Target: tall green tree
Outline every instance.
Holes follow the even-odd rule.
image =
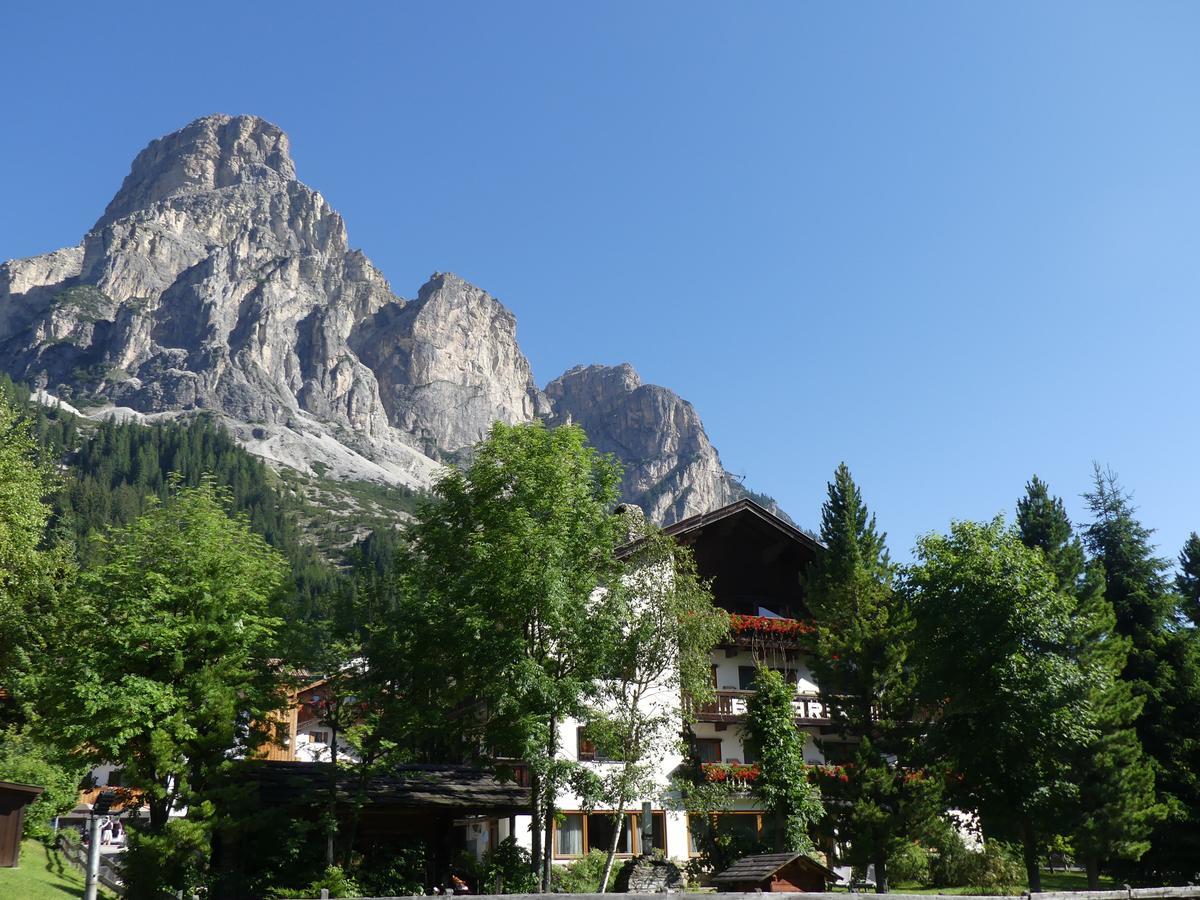
[[[1072,764],[1080,794],[1062,829],[1069,834],[1077,859],[1085,865],[1090,889],[1099,889],[1100,865],[1114,859],[1137,859],[1148,849],[1150,829],[1162,810],[1156,803],[1153,769],[1133,727],[1144,703],[1122,677],[1131,641],[1116,632],[1116,616],[1104,593],[1103,569],[1096,564],[1087,567],[1082,542],[1075,534],[1061,498],[1053,496],[1045,482],[1034,475],[1017,505],[1017,528],[1025,545],[1040,551],[1057,578],[1059,590],[1074,599],[1071,648],[1088,679],[1088,701],[1096,729],[1095,737],[1080,749]]]
[[[795,726],[795,688],[773,669],[759,667],[754,683],[754,694],[748,699],[744,739],[748,749],[758,760],[759,773],[753,784],[753,794],[766,813],[768,839],[774,852],[811,852],[815,848],[809,832],[824,815],[825,811],[818,792],[809,779],[810,768],[804,760],[803,752],[805,737]]]
[[[1087,677],[1071,652],[1073,598],[1059,590],[1057,579],[1040,552],[1029,549],[1000,516],[989,523],[954,522],[948,535],[928,534],[917,543],[917,562],[905,573],[916,622],[913,658],[923,707],[930,713],[929,744],[959,779],[959,800],[968,808],[978,809],[984,824],[1020,835],[1031,892],[1040,890],[1039,847],[1076,796],[1070,763],[1095,734],[1087,702]]]
[[[0,702],[0,725],[26,723],[38,691],[38,676],[46,661],[47,641],[60,631],[61,605],[58,601],[71,575],[71,556],[64,548],[46,547],[46,532],[51,512],[48,499],[58,484],[40,449],[28,418],[10,403],[0,397],[0,686],[8,694],[8,702]]]
[[[1085,541],[1093,558],[1104,567],[1105,593],[1116,614],[1116,633],[1128,639],[1131,648],[1121,677],[1130,685],[1133,696],[1143,700],[1142,710],[1134,723],[1141,745],[1153,762],[1158,799],[1167,813],[1151,834],[1149,849],[1129,871],[1130,877],[1140,881],[1166,883],[1193,880],[1200,874],[1200,719],[1195,714],[1200,705],[1200,645],[1195,628],[1180,627],[1187,614],[1186,601],[1171,591],[1167,562],[1155,555],[1150,531],[1138,519],[1130,495],[1123,490],[1113,472],[1095,466],[1093,490],[1084,495],[1093,517],[1085,532]]]
[[[57,650],[46,721],[63,745],[75,748],[91,761],[120,764],[127,784],[143,791],[150,817],[131,832],[126,868],[131,897],[159,897],[161,892],[195,888],[203,881],[213,809],[208,795],[216,778],[234,756],[251,752],[266,739],[270,713],[284,704],[276,652],[281,622],[269,613],[285,575],[285,563],[242,518],[228,515],[229,496],[206,482],[180,491],[106,538],[100,564],[81,575],[74,597],[74,622]],[[186,817],[172,817],[171,812],[186,809]]]
[[[1175,582],[1176,589],[1181,599],[1181,611],[1194,626],[1200,628],[1200,535],[1193,531],[1185,543],[1179,557],[1179,570]]]
[[[599,890],[606,892],[629,803],[661,794],[667,786],[658,782],[658,771],[665,756],[682,751],[683,730],[694,718],[694,708],[712,700],[710,651],[728,632],[728,615],[714,607],[708,585],[698,576],[691,551],[632,514],[634,543],[621,556],[623,573],[602,595],[597,613],[608,621],[610,640],[596,702],[587,718],[586,734],[610,764],[601,768],[585,783],[585,796],[596,807],[612,809],[612,833]],[[690,703],[680,704],[680,696],[689,697]]]
[[[472,714],[462,713],[446,722],[482,726],[484,745],[530,763],[535,862],[544,891],[550,884],[555,797],[578,766],[559,757],[559,729],[567,718],[583,718],[604,672],[607,620],[597,614],[596,588],[616,583],[621,568],[615,551],[625,538],[621,517],[613,515],[620,478],[620,466],[591,447],[579,427],[546,428],[539,424],[509,426],[497,422],[466,470],[449,470],[436,485],[433,500],[421,504],[407,534],[407,548],[398,562],[403,587],[427,633],[426,646],[439,648],[433,664],[445,667],[444,692],[455,696],[460,705],[475,701]]]
[[[894,589],[895,570],[885,545],[886,536],[880,532],[844,462],[836,470],[822,508],[820,537],[827,550],[818,556],[806,574],[806,601],[819,623],[817,650],[812,666],[823,691],[839,699],[829,707],[833,732],[852,743],[854,777],[838,787],[838,803],[834,810],[839,833],[849,837],[855,861],[875,865],[877,892],[887,892],[887,858],[904,820],[905,773],[893,763],[897,755],[903,754],[905,735],[913,718],[911,681],[906,663],[912,623],[903,596]]]

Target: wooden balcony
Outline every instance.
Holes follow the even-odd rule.
[[[697,721],[704,722],[730,724],[743,721],[747,714],[747,701],[756,692],[748,690],[719,690],[713,703],[703,705],[696,712]],[[831,720],[828,706],[829,698],[819,694],[797,694],[792,703],[797,725],[820,725],[829,724]]]

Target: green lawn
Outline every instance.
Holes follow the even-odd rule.
[[[82,897],[84,885],[83,874],[57,853],[48,856],[41,843],[27,840],[23,843],[19,868],[0,868],[0,897],[27,900],[62,900]],[[101,897],[112,898],[111,893],[101,889]]]
[[[1043,891],[1053,892],[1058,891],[1087,891],[1086,875],[1081,872],[1063,872],[1059,871],[1052,873],[1042,869],[1042,885]],[[894,893],[939,895],[969,895],[977,893],[977,889],[970,887],[926,887],[911,883],[893,883],[890,890]],[[1112,878],[1101,877],[1100,890],[1111,890],[1121,887]],[[863,897],[871,896],[864,891]]]

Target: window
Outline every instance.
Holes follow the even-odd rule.
[[[693,814],[688,816],[688,847],[689,855],[696,856],[700,854],[703,841],[713,830],[731,836],[736,835],[752,841],[757,839],[762,827],[762,817],[760,813],[750,812],[730,812],[714,814]]]
[[[607,850],[611,843],[613,836],[613,823],[609,814],[598,813],[587,815],[587,843],[588,849],[600,849]],[[621,832],[617,845],[617,854],[632,854],[633,833],[634,827],[631,815],[627,814],[624,820]]]
[[[610,813],[600,812],[591,814],[577,813],[566,813],[555,827],[555,856],[560,858],[581,856],[595,849],[608,851],[613,835],[613,823]],[[626,813],[617,845],[617,854],[626,856],[640,851],[640,813]],[[652,846],[666,853],[665,814],[660,811],[651,813]]]
[[[701,852],[701,843],[703,838],[707,833],[710,827],[709,816],[693,814],[688,816],[688,850],[690,856],[698,856]]]
[[[309,736],[310,742],[328,744],[330,740],[330,732],[326,730],[315,730],[309,732]]]
[[[754,666],[738,666],[739,686],[740,690],[752,690],[755,679],[757,675],[757,668]]]
[[[581,726],[577,728],[577,760],[582,761],[607,762],[611,759],[591,741],[585,737],[585,727]]]
[[[584,737],[585,730],[582,726],[577,729],[577,759],[580,761],[595,761],[597,757],[595,745]]]
[[[652,847],[666,853],[666,841],[665,814],[661,812],[652,812],[651,816],[652,826]],[[646,848],[640,848],[640,852],[644,853],[647,852]],[[636,816],[639,821],[640,828],[640,816]],[[639,845],[640,843],[640,830],[639,832]]]
[[[697,738],[695,742],[697,757],[700,763],[718,763],[722,761],[722,743],[721,739],[715,739]]]
[[[578,813],[565,815],[562,821],[556,825],[556,855],[561,857],[568,856],[584,856],[584,816]]]

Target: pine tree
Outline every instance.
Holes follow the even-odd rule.
[[[1181,609],[1194,626],[1200,627],[1200,535],[1192,531],[1179,556],[1179,573],[1176,577],[1176,588],[1182,599]]]
[[[839,832],[849,836],[855,862],[875,865],[877,891],[887,892],[887,857],[902,821],[903,772],[887,760],[901,752],[901,732],[912,717],[909,702],[911,693],[905,670],[910,623],[904,603],[893,587],[895,571],[880,533],[846,464],[841,463],[827,489],[828,496],[822,508],[821,538],[828,550],[814,561],[806,577],[806,599],[819,624],[818,647],[812,666],[823,691],[840,698],[831,708],[832,730],[853,743],[853,778],[836,786]]]
[[[1122,674],[1134,698],[1142,699],[1143,707],[1134,724],[1142,746],[1153,762],[1159,801],[1167,813],[1151,834],[1151,847],[1129,872],[1134,879],[1163,883],[1196,878],[1200,873],[1200,723],[1195,711],[1200,707],[1200,644],[1194,629],[1178,627],[1182,612],[1180,598],[1169,590],[1166,562],[1154,555],[1150,532],[1136,517],[1130,496],[1122,490],[1114,474],[1096,467],[1093,490],[1085,495],[1094,519],[1085,532],[1086,543],[1094,559],[1104,567],[1105,592],[1115,611],[1116,633],[1130,640],[1128,660]]]
[[[1133,724],[1143,708],[1143,698],[1135,696],[1129,683],[1120,677],[1126,663],[1130,640],[1116,633],[1116,616],[1104,593],[1103,573],[1099,566],[1086,567],[1083,544],[1075,534],[1061,498],[1051,496],[1047,484],[1034,475],[1017,506],[1017,528],[1025,545],[1040,550],[1059,581],[1059,590],[1074,597],[1072,646],[1075,657],[1089,677],[1089,705],[1095,718],[1096,737],[1078,752],[1073,764],[1080,797],[1071,812],[1069,831],[1076,854],[1085,867],[1091,889],[1099,889],[1099,867],[1106,861],[1118,858],[1136,860],[1148,849],[1148,833],[1161,810],[1155,803],[1153,767],[1143,752]]]
[[[1016,524],[1023,543],[1028,547],[1041,549],[1048,565],[1055,573],[1061,589],[1075,592],[1085,567],[1085,556],[1082,541],[1075,535],[1061,498],[1051,496],[1047,484],[1035,475],[1026,486],[1026,494],[1018,501]]]

